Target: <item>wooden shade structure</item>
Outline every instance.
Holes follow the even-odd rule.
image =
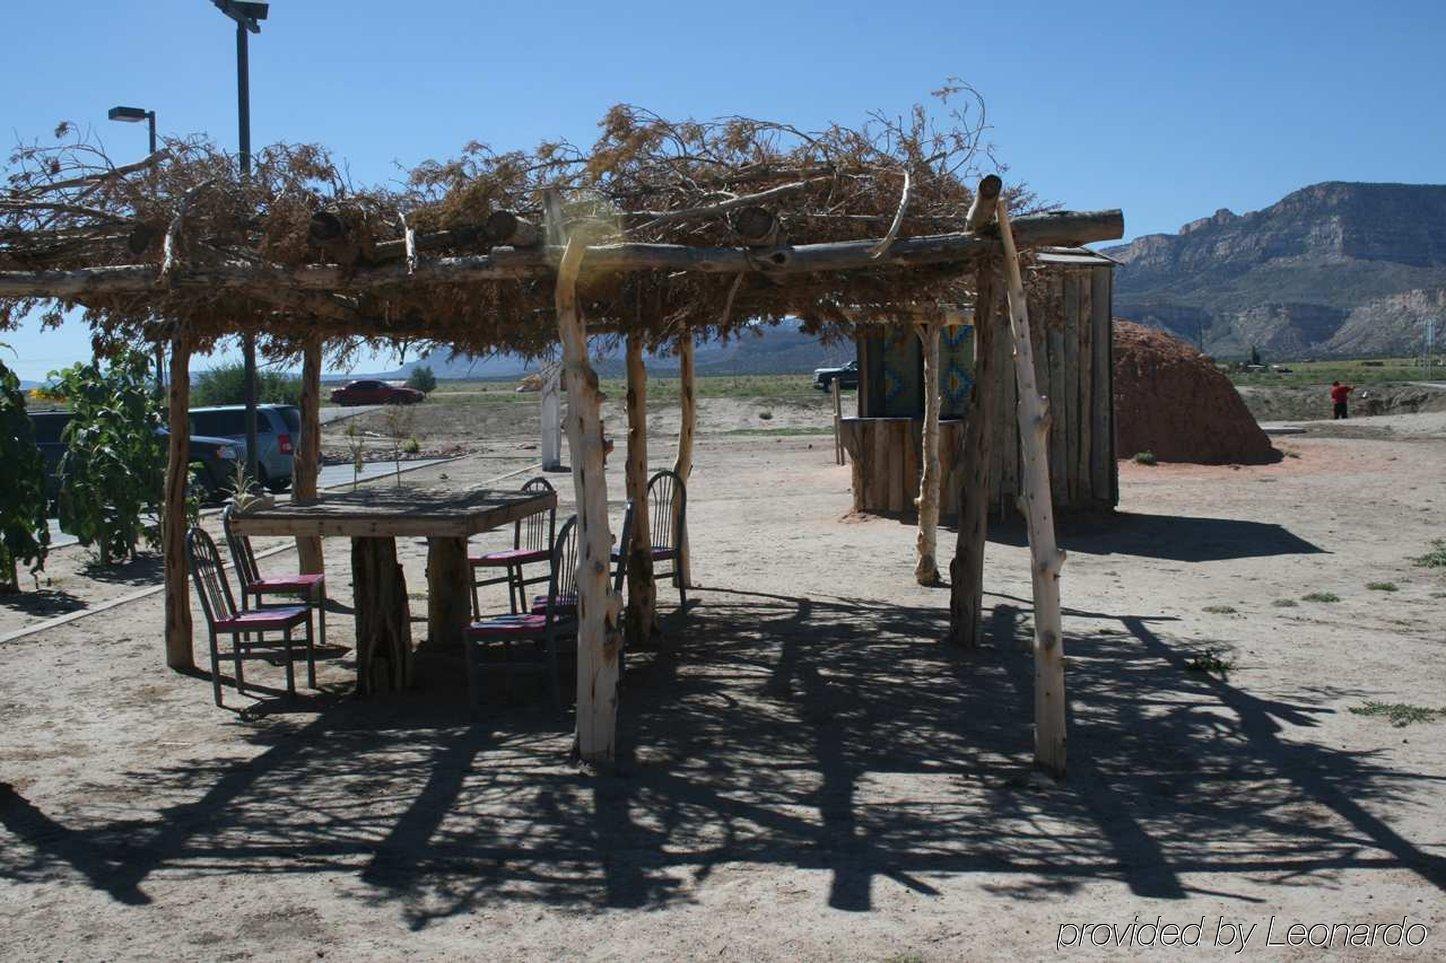
[[[340,339],[420,339],[468,352],[544,353],[560,343],[580,541],[577,748],[584,760],[605,761],[614,751],[622,609],[606,575],[610,550],[598,381],[588,357],[588,336],[601,333],[628,340],[630,394],[629,493],[645,492],[644,350],[676,345],[683,358],[683,424],[675,465],[685,479],[691,467],[695,400],[691,354],[694,339],[728,335],[746,323],[796,317],[824,336],[851,334],[859,312],[937,331],[943,305],[959,304],[1006,272],[1014,308],[1019,251],[1118,238],[1124,233],[1120,211],[1033,213],[999,225],[989,215],[1027,197],[987,176],[977,190],[963,175],[978,143],[976,130],[935,130],[922,112],[900,127],[884,121],[808,134],[784,125],[749,120],[673,123],[633,108],[615,108],[591,152],[550,144],[531,154],[472,153],[449,165],[423,165],[403,193],[349,191],[322,150],[302,147],[262,152],[250,178],[241,178],[229,157],[201,145],[179,143],[131,168],[87,167],[74,155],[26,155],[0,208],[0,323],[39,306],[83,307],[102,339],[168,339],[173,345],[171,421],[185,424],[187,355],[233,333],[256,332],[273,354],[305,356],[310,379],[318,343]],[[169,663],[183,666],[190,644],[181,554],[167,554]],[[1034,447],[1047,432],[1021,381],[1021,443]],[[168,486],[165,545],[180,545],[180,484]],[[922,514],[937,518],[941,471],[931,470],[918,499]],[[936,570],[932,532],[920,541],[921,577]],[[646,592],[631,616],[636,631],[648,631],[652,616]],[[1048,769],[1063,772],[1063,743],[1039,754]],[[1063,740],[1063,716],[1039,723],[1043,738]],[[925,428],[930,463],[938,459],[937,416]],[[185,431],[172,432],[172,457],[184,459]],[[1015,347],[1028,319],[1012,314]],[[975,324],[997,323],[992,309]]]

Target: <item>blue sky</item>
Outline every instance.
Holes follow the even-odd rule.
[[[1136,2],[966,2],[955,0],[793,2],[737,7],[670,2],[481,4],[472,0],[275,0],[261,36],[251,38],[253,142],[316,141],[331,147],[359,183],[395,178],[398,165],[454,155],[471,138],[508,148],[559,136],[588,143],[597,117],[612,103],[629,100],[674,116],[742,113],[788,120],[801,126],[857,120],[869,109],[904,110],[953,74],[977,86],[988,102],[993,140],[1011,178],[1029,182],[1042,196],[1074,208],[1123,207],[1129,236],[1167,230],[1221,207],[1256,210],[1298,187],[1324,180],[1445,182],[1446,4],[1439,2]],[[117,102],[154,108],[164,132],[206,132],[235,147],[234,33],[208,0],[60,0],[7,4],[0,76],[0,133],[12,140],[45,136],[61,118],[92,125],[117,159],[144,153],[144,126],[107,123],[104,113]],[[58,333],[0,333],[16,350],[6,360],[29,378],[88,354],[88,336],[79,324]]]

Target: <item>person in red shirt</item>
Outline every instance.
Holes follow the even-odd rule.
[[[1330,394],[1333,405],[1333,420],[1348,419],[1348,401],[1350,393],[1354,390],[1354,386],[1344,385],[1339,381],[1334,381],[1330,390]]]

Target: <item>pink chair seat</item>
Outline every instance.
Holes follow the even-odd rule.
[[[471,556],[468,561],[474,566],[503,567],[524,564],[545,562],[549,560],[549,552],[545,549],[512,549]]]
[[[665,560],[676,556],[676,550],[670,547],[664,546],[654,546],[651,550],[651,556],[653,560]],[[619,560],[621,556],[619,550],[613,550],[611,554],[611,560],[615,562]]]
[[[219,631],[267,631],[282,630],[306,622],[310,609],[305,606],[278,606],[239,612],[230,618],[216,619],[215,628]]]
[[[577,605],[576,597],[571,595],[559,596],[555,603],[554,611],[569,616],[575,613]],[[535,615],[546,615],[547,595],[537,595],[532,599],[531,613]]]
[[[247,585],[248,591],[280,592],[287,591],[308,592],[320,585],[324,584],[325,576],[319,573],[315,574],[298,574],[264,577]]]
[[[526,614],[513,616],[501,616],[470,624],[467,630],[468,637],[480,640],[523,637],[543,637],[546,626],[546,616],[541,614]]]

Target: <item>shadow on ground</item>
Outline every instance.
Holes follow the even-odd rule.
[[[678,656],[635,654],[624,687],[618,771],[597,778],[570,765],[567,725],[546,709],[512,708],[468,724],[455,680],[395,702],[317,699],[310,715],[274,716],[244,728],[257,752],[245,761],[197,757],[130,775],[132,819],[48,815],[10,787],[0,787],[0,819],[12,837],[0,852],[0,876],[24,882],[80,879],[124,903],[145,904],[152,876],[343,874],[363,881],[367,899],[394,904],[411,927],[504,900],[571,908],[660,907],[691,899],[713,874],[736,864],[806,868],[827,874],[831,907],[870,911],[880,885],[933,893],[972,873],[1006,898],[1035,899],[1067,894],[1091,879],[1119,879],[1140,896],[1175,900],[1193,891],[1224,892],[1239,878],[1293,885],[1331,882],[1346,870],[1412,871],[1446,889],[1446,868],[1374,814],[1402,801],[1423,777],[1395,771],[1373,754],[1321,746],[1308,731],[1348,691],[1301,691],[1293,702],[1276,701],[1186,667],[1194,648],[1169,636],[1167,622],[1144,614],[1068,613],[1072,715],[1071,777],[1063,787],[1030,780],[1032,677],[1027,610],[1000,596],[987,614],[989,645],[966,654],[943,648],[944,612],[855,600],[703,590],[702,601],[671,634],[685,643]]]

